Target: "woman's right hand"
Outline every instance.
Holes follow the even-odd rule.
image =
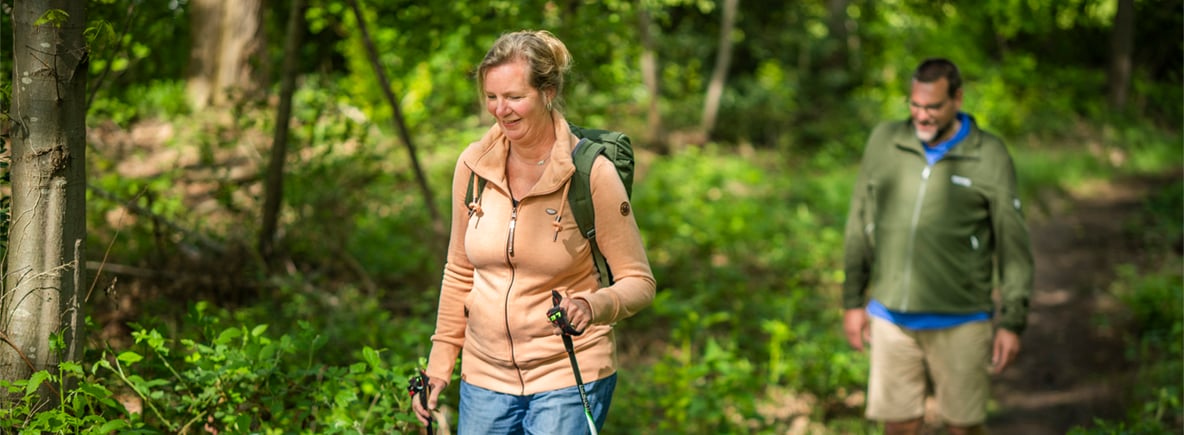
[[[438,403],[438,397],[440,393],[446,386],[445,382],[428,376],[428,384],[427,391],[419,394],[428,394],[428,409],[424,409],[418,397],[414,397],[412,401],[412,406],[415,413],[421,424],[426,426],[432,417],[431,411],[437,409]]]

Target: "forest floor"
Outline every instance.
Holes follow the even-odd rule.
[[[994,399],[988,423],[990,431],[997,434],[1060,435],[1077,426],[1090,427],[1096,418],[1121,419],[1132,405],[1127,397],[1134,363],[1124,354],[1132,334],[1127,309],[1107,290],[1116,278],[1116,267],[1122,264],[1146,266],[1155,259],[1142,248],[1144,236],[1136,227],[1146,198],[1158,189],[1183,181],[1179,170],[1166,175],[1154,177],[1139,177],[1093,183],[1068,193],[1046,196],[1038,210],[1029,207],[1029,220],[1036,266],[1035,288],[1032,296],[1028,328],[1022,336],[1022,350],[1014,364],[993,379],[992,388]]]

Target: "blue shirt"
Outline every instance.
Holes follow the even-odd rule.
[[[867,310],[870,315],[886,320],[894,324],[910,330],[924,330],[948,328],[971,322],[990,320],[990,312],[981,312],[966,314],[920,313],[902,313],[889,310],[878,301],[873,299],[868,303]]]
[[[956,118],[961,122],[960,128],[956,134],[946,141],[935,144],[929,144],[923,143],[926,154],[926,158],[930,167],[938,161],[950,150],[962,141],[969,133],[972,120],[968,114],[959,111]]]

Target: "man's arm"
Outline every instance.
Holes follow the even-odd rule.
[[[1027,224],[1024,217],[1018,191],[1014,166],[1002,143],[998,143],[996,158],[999,160],[999,185],[994,195],[991,215],[993,232],[996,239],[995,254],[998,270],[1001,300],[1001,305],[998,315],[998,327],[1004,328],[1017,335],[1021,334],[1026,326],[1029,301],[1034,282],[1034,263]]]

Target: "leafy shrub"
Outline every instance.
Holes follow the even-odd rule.
[[[849,350],[839,333],[836,262],[841,256],[842,222],[851,183],[845,176],[803,178],[799,168],[779,160],[737,156],[709,148],[691,148],[649,166],[635,187],[634,204],[660,289],[652,308],[625,323],[623,335],[644,334],[632,331],[669,331],[669,336],[647,352],[654,360],[638,367],[625,367],[609,427],[665,433],[732,433],[766,429],[781,424],[758,411],[758,402],[769,400],[770,386],[779,386],[829,402],[837,401],[841,392],[862,388],[867,363]]]
[[[183,338],[169,338],[154,328],[139,327],[133,333],[136,345],[130,350],[105,352],[85,370],[78,363],[61,363],[60,373],[38,372],[28,380],[0,383],[7,391],[24,395],[18,405],[0,411],[0,431],[18,430],[57,433],[179,433],[207,430],[234,433],[382,433],[413,431],[418,426],[405,391],[407,378],[415,373],[419,360],[363,345],[353,353],[356,359],[335,365],[324,361],[345,359],[338,355],[326,359],[326,353],[334,351],[330,343],[338,341],[316,322],[298,321],[288,334],[269,336],[267,324],[220,326],[225,319],[207,304],[199,303],[191,311]],[[75,380],[79,387],[62,392],[61,407],[48,410],[38,409],[37,388],[46,382],[60,387],[67,378]]]
[[[1118,266],[1118,277],[1109,290],[1115,294],[1130,308],[1135,326],[1127,353],[1132,360],[1137,362],[1137,369],[1133,383],[1131,406],[1127,411],[1127,419],[1118,421],[1096,420],[1092,427],[1075,427],[1070,433],[1076,435],[1123,433],[1156,434],[1178,433],[1184,425],[1184,403],[1181,398],[1184,393],[1184,288],[1180,287],[1184,275],[1179,269],[1181,258],[1173,254],[1166,259],[1161,269],[1142,273],[1131,265]]]
[[[152,118],[173,119],[191,112],[185,89],[186,84],[185,80],[166,80],[162,81],[150,81],[146,83],[130,85],[120,91],[119,95],[105,95],[95,99],[88,108],[88,118],[110,120],[121,126],[126,127],[136,120]]]

